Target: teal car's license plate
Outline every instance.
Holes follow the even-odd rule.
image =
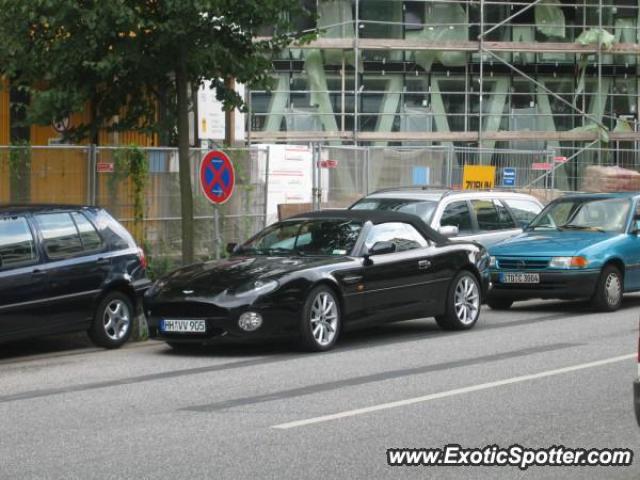
[[[510,272],[506,273],[500,273],[499,279],[501,283],[510,284],[536,284],[540,283],[540,277],[538,273],[529,273]]]

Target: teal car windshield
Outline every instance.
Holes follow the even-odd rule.
[[[609,232],[625,232],[630,206],[630,200],[621,198],[591,199],[578,198],[574,199],[569,198],[551,203],[533,220],[527,229],[579,230]]]
[[[357,221],[338,219],[319,219],[315,220],[293,220],[275,224],[241,246],[236,252],[240,254],[267,255],[300,255],[323,256],[338,256],[350,254],[354,247],[362,229],[362,223]]]

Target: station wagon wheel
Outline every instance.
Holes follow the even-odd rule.
[[[96,345],[108,348],[117,348],[124,344],[129,338],[131,334],[135,311],[130,298],[121,292],[109,292],[101,301],[96,310],[94,320],[92,325],[88,332],[91,339]]]
[[[478,281],[472,272],[464,270],[457,274],[451,283],[446,302],[446,310],[444,314],[436,317],[436,321],[441,328],[449,330],[461,330],[473,328],[478,319],[480,314],[481,300],[481,294]]]
[[[607,265],[603,269],[596,285],[596,289],[591,299],[592,306],[599,311],[612,311],[617,310],[621,306],[624,289],[622,275],[619,269],[613,265]]]
[[[326,286],[320,286],[313,289],[307,297],[302,313],[300,327],[300,331],[304,346],[311,351],[325,351],[333,348],[339,336],[341,327],[341,315],[339,302],[333,290]]]

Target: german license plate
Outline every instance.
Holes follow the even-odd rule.
[[[168,319],[162,319],[159,326],[161,332],[174,333],[206,333],[206,320],[190,320]]]
[[[540,283],[540,277],[538,273],[513,273],[501,273],[500,277],[501,283],[518,284],[536,284]]]

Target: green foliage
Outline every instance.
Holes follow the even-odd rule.
[[[82,123],[73,125],[67,136],[71,139],[92,138],[99,128],[107,126],[113,130],[174,131],[176,114],[175,73],[183,67],[189,83],[197,85],[203,80],[211,80],[218,97],[228,109],[241,106],[243,102],[236,92],[225,88],[223,79],[231,77],[254,88],[269,88],[272,70],[271,57],[294,39],[291,17],[302,13],[301,3],[296,0],[130,0],[126,1],[78,0],[0,0],[0,75],[9,76],[14,84],[30,85],[31,102],[28,109],[29,121],[46,124],[91,106],[91,117]],[[255,40],[269,26],[276,30],[269,40]]]
[[[9,150],[9,170],[10,198],[13,203],[28,203],[30,200],[31,184],[31,145],[27,142],[14,142]]]
[[[119,188],[127,178],[132,183],[134,201],[133,224],[134,235],[139,242],[144,237],[142,227],[145,214],[145,192],[148,181],[148,173],[149,175],[148,162],[145,154],[136,144],[125,148],[117,149],[113,155],[114,171],[110,173],[107,182],[107,188],[109,197],[109,201],[112,211],[116,211],[115,207],[117,203]]]
[[[12,84],[28,86],[30,102],[26,113],[30,122],[46,124],[90,107],[88,117],[68,130],[65,140],[96,139],[98,129],[155,131],[167,140],[176,131],[179,150],[183,261],[190,263],[193,259],[193,199],[188,157],[188,115],[191,101],[187,86],[197,87],[205,80],[210,80],[218,98],[227,110],[243,106],[242,98],[234,90],[225,87],[225,80],[232,78],[254,89],[269,89],[272,81],[272,57],[296,39],[309,37],[293,33],[295,29],[291,20],[305,11],[299,0],[32,0],[26,1],[0,0],[0,74],[11,79]],[[271,37],[261,37],[264,31],[273,29]]]
[[[147,271],[149,278],[155,281],[179,266],[179,263],[174,259],[167,255],[160,255],[156,256],[152,256],[149,260]]]

